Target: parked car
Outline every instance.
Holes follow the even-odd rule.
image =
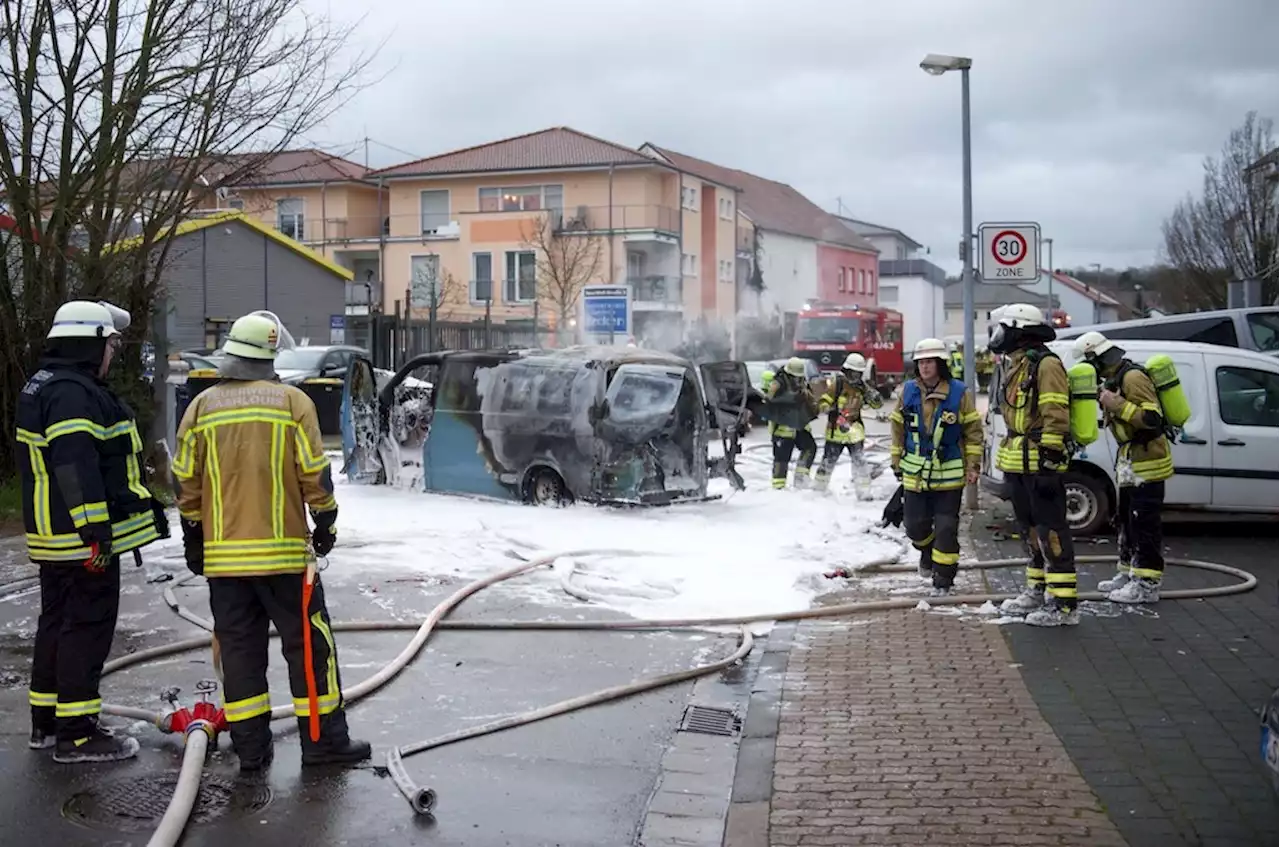
[[[722,475],[741,488],[734,466],[736,448],[712,459],[709,448],[717,435],[732,440],[745,417],[747,373],[741,362],[707,363],[697,368],[685,358],[639,349],[576,347],[548,351],[506,350],[430,353],[410,360],[381,385],[367,359],[355,358],[346,378],[342,407],[342,430],[347,473],[351,481],[376,484],[393,481],[401,466],[400,451],[417,452],[418,444],[390,444],[400,385],[416,370],[433,364],[437,368],[429,418],[420,451],[424,490],[550,504],[575,501],[651,505],[707,498],[707,480]]]
[[[1111,340],[1159,340],[1196,342],[1275,354],[1280,350],[1280,309],[1273,306],[1242,308],[1169,315],[1060,330],[1057,335],[1058,340],[1073,339],[1088,331],[1100,331]]]
[[[1193,413],[1172,447],[1176,474],[1166,485],[1166,510],[1276,516],[1280,475],[1278,382],[1280,363],[1276,356],[1235,348],[1176,341],[1125,340],[1118,342],[1129,358],[1141,364],[1157,353],[1171,355]],[[1110,432],[1104,432],[1096,442],[1074,456],[1065,475],[1069,522],[1074,534],[1097,534],[1110,523],[1118,497],[1113,472],[1118,447]],[[987,437],[982,486],[1003,499],[1009,499],[1002,473],[995,468],[995,452],[1006,430],[995,400],[1001,393],[1001,369],[998,363],[992,377],[991,404],[986,417]],[[1068,368],[1075,362],[1071,341],[1055,341],[1049,345]]]
[[[330,379],[343,380],[353,359],[360,357],[368,357],[369,353],[361,347],[343,345],[328,345],[324,346],[304,346],[281,350],[275,359],[275,369],[282,382],[294,384],[313,379]]]

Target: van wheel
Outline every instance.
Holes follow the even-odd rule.
[[[542,506],[563,506],[571,503],[572,499],[561,477],[554,471],[543,467],[533,472],[526,484],[525,501],[531,504]]]
[[[1111,520],[1111,506],[1109,493],[1103,482],[1093,476],[1075,471],[1068,470],[1064,475],[1063,480],[1065,489],[1067,521],[1073,535],[1091,536],[1101,533]]]

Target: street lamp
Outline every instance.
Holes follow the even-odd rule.
[[[962,256],[963,260],[962,283],[964,319],[964,343],[963,364],[966,381],[972,394],[976,397],[977,387],[975,368],[974,314],[975,288],[972,245],[973,234],[972,179],[970,128],[970,101],[969,74],[972,64],[971,58],[934,54],[925,55],[919,66],[931,76],[940,76],[949,71],[961,71],[963,202],[963,217]],[[966,493],[966,503],[971,510],[977,507],[977,486],[969,486]]]
[[[1047,246],[1047,260],[1048,274],[1047,293],[1048,305],[1047,312],[1050,326],[1054,325],[1053,285],[1054,283],[1054,270],[1052,256],[1053,238],[1043,238],[1041,243]]]

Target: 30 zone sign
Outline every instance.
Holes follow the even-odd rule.
[[[979,258],[981,278],[984,282],[1000,282],[1015,283],[1035,280],[1038,276],[1039,260],[1040,228],[1037,223],[982,223],[979,228]]]

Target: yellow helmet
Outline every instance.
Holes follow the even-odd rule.
[[[261,314],[250,314],[237,319],[232,326],[222,349],[225,353],[247,359],[274,360],[280,345],[280,333],[277,322]]]
[[[791,357],[787,362],[784,369],[787,374],[798,377],[804,377],[806,372],[804,359],[800,357]]]

